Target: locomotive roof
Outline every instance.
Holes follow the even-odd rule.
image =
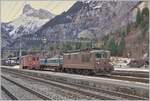
[[[35,57],[39,57],[36,55],[28,54],[20,57],[26,57],[30,56]]]
[[[99,52],[111,52],[109,50],[103,49],[92,49],[88,50],[77,50],[66,52],[64,52],[64,54],[68,54],[69,53],[73,54],[77,54],[81,52],[92,52],[90,53]]]
[[[91,51],[92,53],[97,52],[111,52],[107,50],[93,50]]]
[[[61,56],[58,55],[53,56],[55,57],[47,58],[48,60],[52,60],[55,59],[53,60],[58,59],[60,58],[60,59],[64,57],[60,55]],[[43,58],[40,60],[44,59],[46,58]]]

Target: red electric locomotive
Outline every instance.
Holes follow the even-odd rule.
[[[38,56],[29,54],[30,55],[26,55],[21,57],[21,61],[20,62],[22,63],[20,64],[22,69],[40,69],[39,57]]]

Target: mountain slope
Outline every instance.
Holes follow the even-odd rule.
[[[89,0],[85,1],[77,1],[68,11],[64,12],[61,14],[56,16],[49,21],[44,24],[35,31],[31,33],[25,34],[25,32],[22,36],[23,39],[28,39],[26,40],[22,40],[22,47],[25,49],[29,49],[35,47],[41,49],[48,49],[52,46],[57,47],[59,43],[61,41],[64,41],[60,43],[61,45],[66,40],[71,40],[73,41],[79,38],[84,37],[82,38],[87,38],[90,40],[102,40],[105,36],[110,35],[110,40],[112,36],[113,37],[112,33],[116,33],[122,28],[127,26],[127,24],[131,23],[134,21],[132,17],[133,17],[132,10],[139,2],[137,1],[95,1]],[[13,49],[14,47],[15,49],[18,45],[19,38],[17,38],[12,44]],[[47,39],[47,43],[44,44],[42,41],[43,37]],[[128,45],[130,44],[130,40],[126,38],[125,39],[125,40]],[[26,15],[26,16],[30,15],[34,16],[37,14],[30,13]],[[130,50],[130,46],[126,48]],[[133,39],[136,41],[137,37]],[[26,13],[26,9],[24,12]],[[136,33],[138,33],[138,29]],[[27,8],[30,9],[30,7]],[[131,45],[134,46],[134,45],[135,44]],[[120,39],[115,39],[118,40]]]
[[[36,34],[41,34],[49,39],[55,39],[60,36],[61,36],[61,39],[75,39],[81,36],[80,35],[79,33],[88,31],[90,33],[92,33],[93,37],[94,38],[98,37],[99,38],[103,37],[103,36],[115,31],[116,30],[120,27],[125,25],[133,19],[131,19],[130,10],[139,2],[125,1],[82,1],[84,2],[78,1],[66,12],[62,13],[62,14],[57,16],[53,19],[44,25],[43,24],[42,28],[37,31]],[[56,37],[51,37],[51,36],[55,36]],[[56,33],[55,34],[55,35],[52,34]]]
[[[40,9],[38,10],[33,8],[28,4],[26,5],[25,5],[23,9],[23,13],[17,18],[12,21],[11,21],[7,23],[2,23],[1,25],[2,31],[2,35],[6,37],[4,37],[2,37],[2,46],[3,45],[5,48],[6,44],[3,44],[4,43],[5,43],[4,41],[8,42],[7,41],[8,38],[10,42],[11,41],[15,41],[15,39],[23,35],[32,34],[33,34],[43,25],[54,17],[55,15],[52,14],[46,10]],[[9,36],[7,37],[5,36]]]

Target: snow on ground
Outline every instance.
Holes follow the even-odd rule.
[[[11,66],[3,66],[3,65],[0,67],[12,68],[20,68],[20,66],[19,65]]]
[[[118,67],[125,68],[129,66],[127,64],[132,60],[130,58],[126,58],[118,57],[111,57],[110,60],[112,62],[110,62],[114,67]]]
[[[144,66],[140,68],[132,68],[126,64],[130,63],[131,59],[132,58],[128,58],[116,57],[111,57],[110,60],[111,62],[110,63],[114,66],[115,70],[128,71],[136,71],[149,72],[149,68],[144,68]]]
[[[127,68],[129,67],[125,68],[117,68],[116,66],[115,70],[126,71],[136,71],[149,72],[149,68]]]
[[[12,68],[20,68],[20,66],[18,65],[14,65],[16,66],[12,66]]]

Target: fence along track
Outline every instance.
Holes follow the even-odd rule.
[[[3,75],[1,75],[1,77],[8,81],[9,81],[18,86],[31,93],[32,93],[38,97],[44,100],[53,100],[51,98],[47,97],[47,96],[40,93],[30,88],[26,87],[21,84],[19,84],[19,83],[8,78]],[[5,89],[5,88],[4,87],[4,89]],[[10,96],[11,98],[11,95]],[[14,96],[14,98],[15,98],[15,97]]]
[[[75,91],[76,91],[87,94],[89,96],[95,96],[97,98],[101,98],[109,100],[114,100],[113,96],[112,98],[101,96],[98,94],[98,95],[91,92],[91,94],[90,91],[92,90],[93,91],[101,92],[107,94],[114,96],[114,95],[118,97],[121,97],[134,100],[146,100],[147,98],[136,96],[123,93],[113,91],[101,89],[92,87],[89,87],[77,84],[72,84],[66,83],[62,85],[62,83],[58,83],[58,81],[51,81],[44,79],[31,76],[30,76],[26,74],[14,73],[14,72],[12,73],[20,76],[21,74],[21,76],[29,78],[40,81],[40,82],[44,82],[49,84],[53,84],[52,85],[61,87]],[[71,89],[71,85],[82,88],[87,89],[91,90],[89,91],[89,92],[82,91],[79,91],[79,89],[75,88],[76,89],[72,88]],[[65,86],[68,85],[70,86]]]

